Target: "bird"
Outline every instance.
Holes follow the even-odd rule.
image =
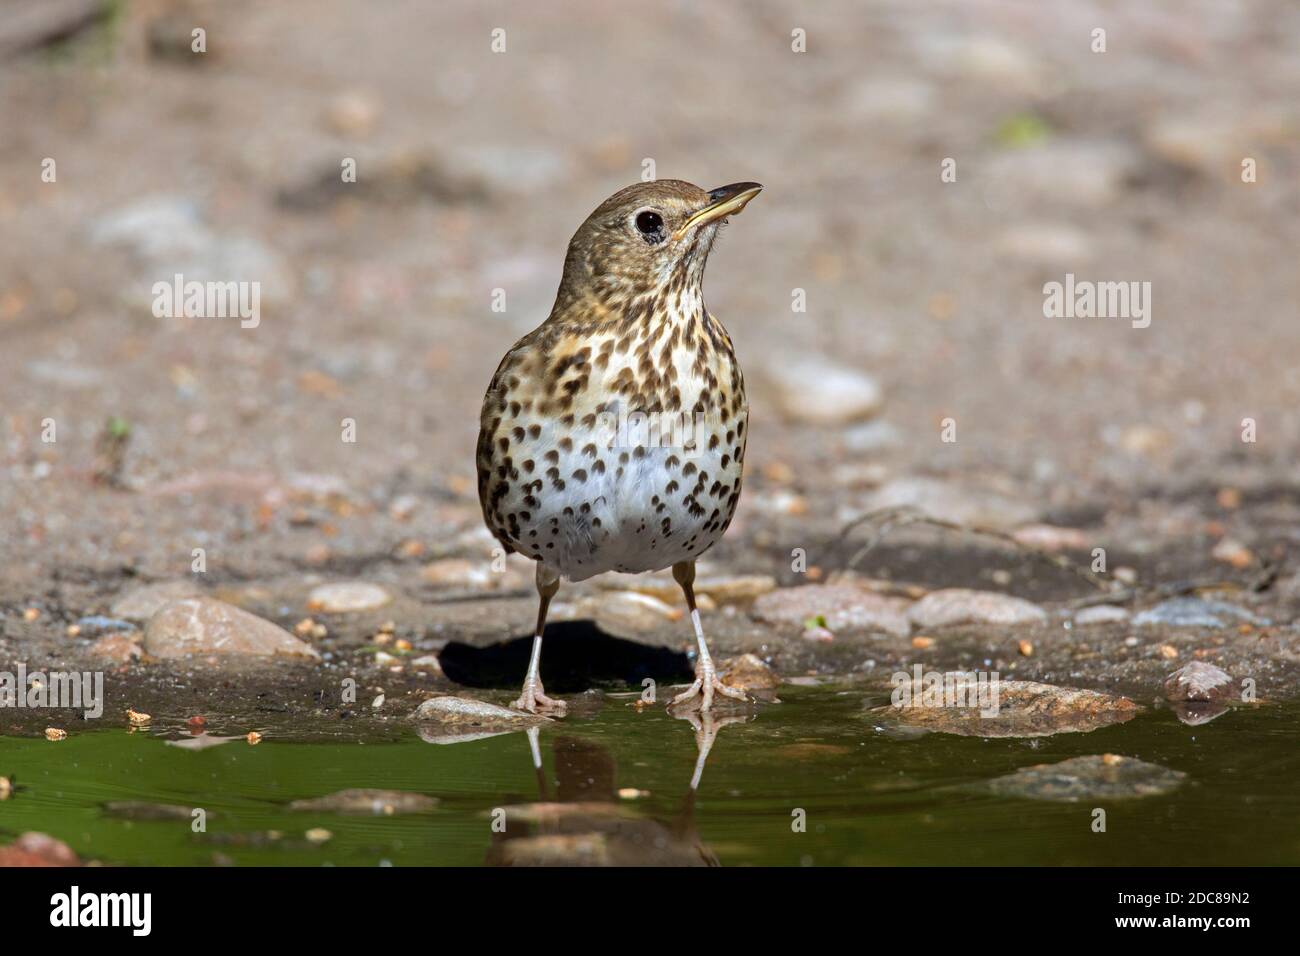
[[[533,559],[539,604],[529,664],[516,710],[563,716],[565,701],[546,696],[539,672],[547,610],[563,579],[575,583],[605,572],[642,573],[669,568],[684,594],[698,650],[693,684],[668,705],[710,711],[716,694],[744,700],[744,691],[721,683],[707,645],[694,592],[696,559],[724,536],[740,496],[749,412],[741,369],[729,333],[704,305],[703,271],[721,227],[762,191],[760,183],[738,182],[707,191],[686,181],[664,179],[636,183],[612,194],[587,217],[569,242],[557,294],[548,318],[505,353],[485,393],[476,452],[479,497],[486,526],[506,551]]]

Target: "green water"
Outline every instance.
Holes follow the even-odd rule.
[[[546,726],[537,737],[544,768],[535,772],[527,734],[513,733],[454,744],[429,744],[404,725],[385,742],[303,743],[269,737],[254,747],[241,740],[197,751],[167,744],[186,736],[177,728],[131,733],[124,729],[77,733],[64,742],[0,737],[0,772],[19,787],[0,807],[0,843],[31,829],[65,840],[83,858],[118,864],[213,865],[483,865],[504,840],[547,832],[581,833],[590,828],[587,813],[560,814],[561,825],[510,823],[506,834],[493,834],[493,809],[537,801],[611,801],[640,823],[621,838],[629,863],[648,845],[669,851],[671,860],[714,858],[723,865],[960,864],[1300,864],[1300,761],[1296,746],[1300,705],[1237,708],[1205,726],[1185,727],[1169,710],[1147,710],[1128,723],[1088,733],[1024,740],[966,738],[935,734],[905,741],[881,734],[862,714],[864,694],[855,688],[784,688],[781,703],[765,706],[752,719],[720,727],[692,802],[689,785],[697,763],[696,734],[690,723],[653,708],[638,713],[624,697],[610,697],[596,713]],[[1099,803],[1108,811],[1106,833],[1092,832],[1093,801],[1064,804],[991,796],[970,786],[1027,766],[1101,752],[1123,754],[1184,772],[1188,779],[1173,794]],[[439,798],[435,809],[418,815],[366,816],[290,811],[288,802],[357,787],[413,791]],[[125,800],[206,809],[207,832],[193,833],[190,820],[126,820],[106,807]],[[316,844],[304,836],[315,827],[332,835]],[[624,788],[642,792],[632,799],[617,796]]]

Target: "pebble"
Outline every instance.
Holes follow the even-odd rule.
[[[910,706],[886,705],[869,709],[867,713],[889,728],[897,727],[909,731],[937,732],[963,736],[996,738],[1007,737],[1017,738],[1047,736],[1061,733],[1086,732],[1130,720],[1141,708],[1130,699],[1092,690],[1056,686],[1030,681],[991,681],[985,685],[986,692],[996,691],[997,714],[983,716],[977,694],[977,684],[963,673],[944,674],[945,683],[954,682],[955,687],[968,686],[968,692],[959,700],[927,700],[925,683],[912,680],[903,686],[911,688]],[[975,706],[955,706],[966,701]]]
[[[357,138],[368,137],[374,130],[380,116],[380,106],[378,100],[366,92],[353,90],[338,95],[329,105],[325,115],[326,122],[330,130],[340,135]]]
[[[424,582],[436,588],[454,588],[492,590],[508,590],[531,587],[533,575],[522,572],[516,564],[508,562],[503,570],[495,571],[490,560],[472,560],[457,558],[447,558],[430,563],[420,570],[421,577]]]
[[[1134,758],[1111,754],[1074,757],[1054,764],[1042,764],[1024,768],[1008,775],[995,778],[977,786],[1000,796],[1055,802],[1070,802],[1136,798],[1166,794],[1178,788],[1188,776],[1184,773]]]
[[[987,624],[1010,625],[1045,622],[1048,616],[1043,609],[1032,602],[1000,593],[958,588],[951,588],[932,592],[913,604],[908,612],[908,618],[917,626],[928,629],[964,624]]]
[[[387,816],[428,812],[438,805],[438,799],[418,793],[392,790],[361,788],[350,788],[321,797],[291,801],[289,810],[305,812],[357,815]]]
[[[773,669],[764,661],[752,653],[747,653],[718,663],[718,669],[722,675],[720,679],[724,685],[749,691],[756,690],[769,690],[777,688],[781,682]]]
[[[869,418],[880,411],[884,403],[884,390],[874,378],[854,368],[838,365],[823,357],[793,355],[767,366],[766,377],[774,391],[775,402],[789,420],[817,426],[837,426]]]
[[[1193,661],[1167,676],[1163,686],[1166,700],[1182,702],[1221,702],[1233,699],[1236,695],[1236,688],[1232,677],[1224,670],[1214,665],[1199,661]]]
[[[1237,540],[1225,537],[1218,542],[1211,551],[1211,556],[1216,560],[1228,564],[1237,569],[1244,569],[1250,567],[1255,561],[1255,556],[1247,547]]]
[[[339,582],[317,586],[311,591],[308,598],[308,605],[311,609],[329,613],[345,613],[371,610],[384,606],[392,601],[392,597],[387,590],[377,585],[364,582]]]
[[[588,618],[594,620],[600,630],[617,637],[629,637],[655,630],[670,622],[680,620],[684,611],[652,596],[634,591],[607,591],[580,599],[575,604],[575,615],[579,618]]]
[[[234,606],[211,598],[191,598],[169,603],[151,617],[145,629],[144,650],[154,658],[173,658],[194,655],[209,655],[266,657],[275,656],[319,658],[317,651],[279,626]]]
[[[475,699],[449,696],[440,696],[423,701],[411,716],[412,720],[460,727],[469,726],[485,730],[496,729],[512,729],[549,722],[550,718],[509,709]]]
[[[706,596],[719,605],[747,604],[764,594],[775,590],[777,583],[775,577],[768,575],[749,575],[719,576],[705,575],[696,579],[694,589],[697,597]],[[671,603],[684,603],[684,598],[679,585],[669,576],[657,576],[609,575],[610,580],[600,580],[599,585],[606,588],[634,591]]]
[[[1262,626],[1270,623],[1265,619],[1259,618],[1243,608],[1223,601],[1202,599],[1197,597],[1177,597],[1165,601],[1136,615],[1133,620],[1137,626],[1164,625],[1178,627],[1223,628],[1233,623],[1244,622]]]
[[[183,579],[172,581],[154,583],[135,588],[118,597],[111,606],[110,613],[115,618],[141,623],[146,621],[163,606],[177,600],[201,596],[201,590],[192,580]]]
[[[143,635],[138,631],[133,631],[128,634],[116,633],[101,638],[89,648],[90,656],[120,664],[139,659],[143,655],[139,642]]]
[[[782,588],[760,596],[754,604],[752,612],[755,619],[769,623],[804,626],[808,620],[823,619],[825,627],[834,632],[854,629],[877,630],[897,636],[907,636],[912,628],[906,615],[910,602],[905,599],[881,595],[846,584],[832,585],[812,585]]]
[[[0,868],[17,867],[47,867],[52,866],[65,867],[80,866],[81,862],[76,853],[65,843],[44,833],[29,831],[22,834],[8,846],[0,847]]]
[[[97,615],[79,618],[74,626],[78,629],[76,635],[83,637],[94,637],[115,632],[127,632],[135,630],[135,626],[131,621]]]
[[[993,241],[993,248],[1002,255],[1035,266],[1052,268],[1067,267],[1091,260],[1093,253],[1092,244],[1085,233],[1070,225],[1043,222],[1017,225],[1004,230]]]
[[[1032,521],[1036,515],[1035,509],[1023,501],[990,490],[958,486],[931,478],[919,477],[901,477],[888,482],[868,497],[868,511],[905,507],[914,508],[932,518],[963,525],[971,525],[1009,531]]]
[[[877,452],[900,446],[903,438],[897,427],[885,421],[873,421],[852,427],[843,433],[842,440],[846,449],[856,453]]]
[[[1089,536],[1084,532],[1078,529],[1042,524],[1032,524],[1015,529],[1012,533],[1012,537],[1021,544],[1051,553],[1069,550],[1086,550],[1091,544]]]
[[[1076,625],[1083,626],[1123,622],[1129,621],[1130,613],[1124,608],[1112,605],[1098,605],[1082,609],[1074,615],[1073,621]]]

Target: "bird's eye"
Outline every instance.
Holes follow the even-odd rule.
[[[657,213],[649,210],[645,210],[637,214],[635,221],[636,228],[647,242],[654,244],[662,241],[665,237],[663,218]]]

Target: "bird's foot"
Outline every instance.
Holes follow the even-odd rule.
[[[687,690],[673,698],[668,705],[669,710],[676,709],[699,698],[699,710],[704,713],[711,710],[715,692],[727,697],[748,702],[750,698],[742,689],[728,686],[719,679],[712,661],[708,661],[697,667],[697,675],[695,681]]]
[[[563,717],[567,709],[567,704],[562,700],[545,696],[540,680],[525,681],[521,696],[510,705],[514,709],[525,711],[534,714],[552,714]]]

